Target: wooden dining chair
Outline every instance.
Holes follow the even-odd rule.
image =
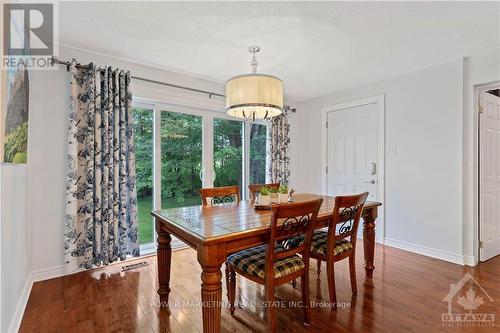
[[[309,257],[314,226],[323,198],[299,203],[275,205],[272,206],[272,214],[269,232],[268,244],[251,248],[234,253],[227,258],[226,266],[229,271],[227,275],[228,296],[231,314],[234,314],[235,308],[236,272],[254,282],[264,285],[267,304],[267,321],[271,332],[276,332],[276,314],[274,304],[274,287],[301,277],[302,301],[304,305],[304,324],[309,327],[311,320],[308,277]]]
[[[252,184],[248,185],[248,189],[250,194],[250,198],[251,202],[255,202],[257,195],[260,190],[265,187],[268,188],[272,188],[279,189],[280,185],[279,183],[272,183],[268,184]]]
[[[202,188],[199,190],[202,200],[202,206],[217,206],[230,203],[238,203],[240,200],[240,186],[228,186],[226,187],[206,188]]]
[[[320,273],[320,269],[321,261],[326,261],[327,269],[327,276],[330,300],[333,308],[336,304],[336,296],[334,270],[334,263],[349,257],[349,267],[352,293],[356,295],[357,291],[355,257],[357,234],[359,223],[368,192],[366,192],[358,195],[346,196],[339,196],[335,197],[335,203],[331,220],[327,231],[321,230],[315,231],[313,235],[311,249],[310,258],[314,258],[318,260],[318,267],[317,272]]]

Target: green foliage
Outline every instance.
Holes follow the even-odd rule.
[[[167,198],[175,198],[179,203],[184,202],[186,196],[191,195],[198,195],[198,191],[202,186],[199,176],[202,166],[202,117],[191,115],[172,112],[162,112],[161,119],[161,147],[162,151],[161,162],[161,170],[162,178],[161,182],[162,190],[162,197]]]
[[[227,120],[228,119],[214,118],[214,167],[216,174],[215,187],[223,186],[242,185],[242,127],[243,123],[239,121]]]
[[[202,166],[202,117],[193,115],[172,112],[162,111],[160,132],[161,148],[161,186],[162,208],[201,204],[198,190],[203,186],[199,176]],[[152,208],[153,184],[153,148],[154,144],[153,129],[153,111],[149,109],[133,108],[136,160],[136,184],[138,199],[138,209],[140,244],[152,242],[152,226],[150,212]],[[238,121],[214,118],[214,168],[216,175],[214,186],[242,185],[243,123]],[[266,133],[267,127],[263,125],[252,124],[250,136],[250,183],[264,183],[266,172]]]
[[[271,195],[270,194],[270,189],[266,187],[264,187],[260,189],[259,193],[263,196]]]
[[[267,126],[258,124],[252,124],[250,134],[250,166],[249,170],[250,176],[250,184],[261,184],[266,182],[266,154],[267,132]]]
[[[12,163],[24,164],[27,163],[27,153],[17,152],[12,161]]]
[[[277,193],[278,193],[278,188],[271,188],[269,189],[270,193],[274,193],[272,194]]]
[[[281,185],[279,188],[279,193],[282,194],[288,194],[288,186],[286,185]]]
[[[136,188],[138,197],[151,195],[153,191],[153,111],[148,109],[134,108],[133,113],[134,120],[135,140],[136,168]]]
[[[20,125],[14,130],[5,137],[4,150],[4,162],[21,163],[26,163],[27,153],[28,127],[28,122],[25,122]]]

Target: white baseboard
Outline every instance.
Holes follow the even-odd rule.
[[[55,266],[35,271],[32,272],[32,281],[35,282],[46,280],[67,275],[65,271],[65,269],[64,265],[60,266]],[[73,273],[68,273],[71,274]]]
[[[389,238],[385,238],[385,245],[388,246],[393,247],[411,252],[438,259],[450,262],[457,264],[462,265],[466,264],[464,256],[460,255],[450,252],[419,245],[403,241],[393,239]]]
[[[475,266],[478,264],[478,260],[473,256],[468,256],[464,255],[463,260],[464,258],[464,263],[465,265],[474,267]]]
[[[11,320],[9,327],[8,332],[18,332],[21,324],[27,303],[32,289],[33,281],[31,275],[28,275],[27,280],[23,289],[15,310],[14,314]]]

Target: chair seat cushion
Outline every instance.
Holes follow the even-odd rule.
[[[228,257],[227,261],[236,268],[245,273],[264,279],[265,277],[265,253],[267,245],[263,245],[240,251],[233,254]],[[305,267],[305,265],[301,258],[297,255],[293,255],[293,256],[277,260],[274,265],[274,276],[277,278],[285,276],[300,270]]]
[[[324,231],[314,231],[311,247],[311,252],[315,254],[323,255],[327,255],[327,241],[328,233]],[[345,239],[337,241],[334,248],[333,252],[334,255],[338,255],[348,251],[353,248],[352,243]]]

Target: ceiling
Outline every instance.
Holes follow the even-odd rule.
[[[499,2],[461,2],[217,2],[63,2],[59,9],[60,24],[59,29],[61,44],[130,60],[223,83],[230,77],[250,71],[248,45],[259,45],[263,49],[259,55],[259,71],[275,75],[283,79],[287,97],[297,102],[386,78],[410,71],[499,48]]]

